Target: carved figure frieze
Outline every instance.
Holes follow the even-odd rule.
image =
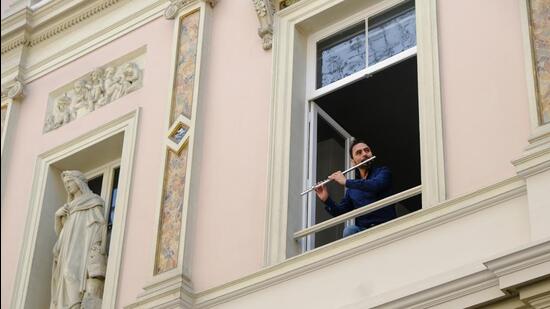
[[[46,117],[44,127],[44,133],[58,128],[74,120],[84,116],[111,102],[140,88],[143,83],[143,71],[137,62],[131,61],[117,66],[110,65],[105,68],[97,68],[83,78],[72,83],[72,86],[64,87],[66,91],[61,94],[50,99],[52,105]]]
[[[67,202],[55,212],[55,231],[58,237],[53,249],[53,259],[50,309],[79,308],[97,309],[101,308],[107,261],[106,246],[107,223],[104,213],[104,200],[92,192],[87,183],[87,179],[82,172],[75,170],[61,172],[61,176],[63,184],[67,192]]]

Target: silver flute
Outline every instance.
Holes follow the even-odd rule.
[[[351,171],[367,163],[376,158],[376,156],[374,156],[342,172],[344,174],[346,174]],[[308,192],[312,191],[321,186],[333,180],[331,179],[327,179],[317,184],[312,187],[301,193],[302,196],[308,193]]]

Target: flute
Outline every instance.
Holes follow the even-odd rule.
[[[348,169],[342,172],[344,174],[345,174],[367,163],[376,158],[376,156],[374,156],[370,158]],[[327,179],[317,184],[312,187],[301,193],[302,196],[311,191],[315,190],[316,188],[321,186],[333,180],[331,179]]]

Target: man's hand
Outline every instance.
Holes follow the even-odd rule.
[[[330,179],[335,181],[340,184],[340,185],[345,186],[345,184],[347,179],[346,178],[341,171],[337,171],[328,177]]]
[[[318,197],[324,202],[328,199],[329,196],[328,191],[325,185],[323,185],[316,188],[315,187],[315,191]]]

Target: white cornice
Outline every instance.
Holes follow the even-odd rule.
[[[21,45],[25,44],[29,46],[33,46],[63,32],[93,16],[98,14],[119,2],[124,0],[62,1],[57,0],[47,4],[36,11],[32,11],[26,8],[2,20],[2,44],[1,53],[2,55]],[[22,41],[20,33],[24,31],[28,32],[30,36]]]
[[[520,177],[516,176],[477,191],[452,199],[433,207],[415,212],[409,215],[374,228],[370,232],[356,235],[308,252],[244,277],[198,293],[177,284],[171,285],[169,280],[162,281],[169,286],[153,286],[138,297],[136,302],[124,308],[149,308],[157,302],[164,304],[186,300],[184,305],[196,308],[209,308],[275,285],[342,261],[357,255],[436,227],[512,199],[526,194],[525,181]],[[477,269],[458,281],[452,280],[444,281],[443,286],[435,290],[432,290],[414,298],[416,303],[441,303],[447,299],[461,297],[483,290],[492,290],[500,295],[504,295],[498,287],[498,280],[493,273],[480,264]],[[526,248],[529,253],[521,256],[532,257],[541,252]],[[516,259],[508,263],[522,263],[521,258]],[[409,297],[418,293],[408,293]],[[412,302],[409,298],[406,303]]]
[[[118,38],[152,20],[162,16],[163,12],[170,2],[166,0],[83,0],[72,1],[54,0],[34,11],[25,8],[9,16],[2,20],[2,83],[12,79],[17,75],[24,84],[42,76],[75,59]]]
[[[429,286],[422,282],[416,283],[399,291],[393,292],[394,295],[406,295],[399,297],[393,297],[389,295],[369,299],[353,304],[350,308],[362,307],[369,308],[426,308],[439,305],[445,308],[449,307],[454,308],[459,303],[463,307],[474,305],[495,300],[514,293],[517,286],[506,284],[510,282],[502,279],[506,276],[514,275],[522,280],[515,282],[520,285],[542,279],[550,275],[550,240],[543,240],[502,254],[498,257],[479,264],[473,265],[470,269],[470,273],[451,279],[447,278],[446,282]],[[409,293],[413,289],[417,289],[417,292]]]
[[[537,143],[530,146],[524,153],[521,157],[517,159],[512,161],[512,163],[516,168],[517,173],[523,177],[527,177],[550,169],[550,133],[544,135],[544,139],[542,139]]]

